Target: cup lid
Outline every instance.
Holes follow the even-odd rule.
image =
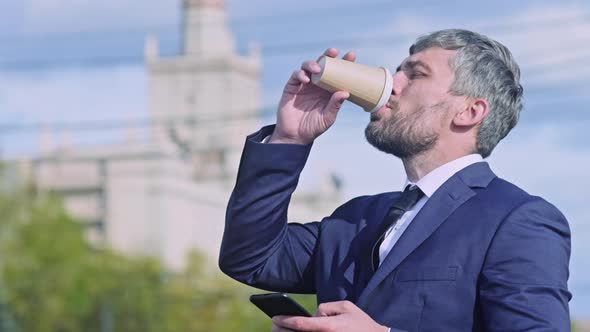
[[[383,89],[381,97],[379,101],[373,109],[369,110],[367,110],[367,112],[372,113],[378,110],[379,109],[388,102],[391,92],[393,88],[393,78],[390,71],[386,68],[384,67],[380,67],[384,69],[384,72],[386,76],[385,80],[384,89]]]
[[[317,62],[321,69],[322,70],[318,73],[313,73],[311,76],[311,82],[314,84],[318,84],[324,72],[326,65],[326,61],[325,57],[327,57],[324,55],[319,58]]]

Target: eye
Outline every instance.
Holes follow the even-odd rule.
[[[417,71],[411,71],[410,75],[409,76],[410,79],[425,77],[426,75],[424,73]]]

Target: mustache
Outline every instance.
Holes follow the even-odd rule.
[[[396,101],[390,98],[386,105],[388,107],[394,111],[398,111],[399,109],[399,103]]]
[[[398,102],[394,100],[390,97],[389,101],[387,102],[385,106],[389,108],[391,111],[395,112],[399,111],[400,107]],[[378,116],[374,114],[371,114],[370,116],[370,120],[373,121],[374,121],[378,120]]]

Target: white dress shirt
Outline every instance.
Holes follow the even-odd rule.
[[[422,191],[424,195],[410,210],[406,211],[394,225],[389,228],[384,239],[379,248],[379,265],[380,265],[402,235],[414,218],[438,188],[452,176],[459,171],[472,164],[483,161],[482,155],[476,154],[470,154],[454,160],[443,165],[435,169],[426,175],[416,183],[412,183],[407,178],[404,188],[408,185],[417,185]]]

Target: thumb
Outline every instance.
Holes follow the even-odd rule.
[[[334,116],[337,114],[345,100],[349,98],[350,94],[349,92],[343,91],[338,91],[334,93],[333,93],[328,103],[325,108],[327,112],[333,114]]]

